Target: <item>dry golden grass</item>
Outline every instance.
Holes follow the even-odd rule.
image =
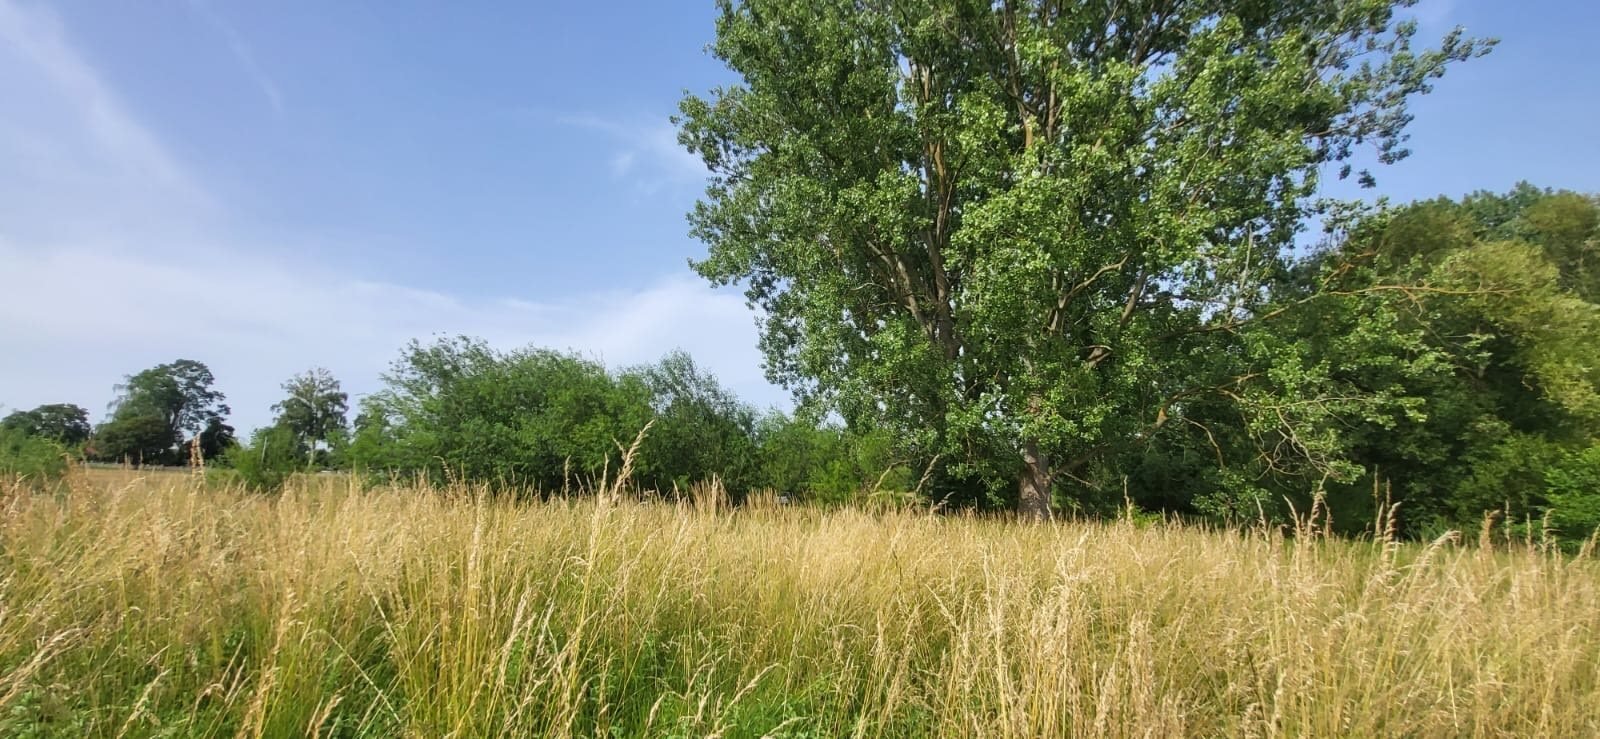
[[[1592,559],[1437,542],[1428,548],[1118,522],[1023,525],[996,520],[765,506],[730,511],[709,497],[681,506],[595,500],[519,504],[473,490],[358,489],[345,478],[305,481],[276,500],[208,487],[192,477],[127,473],[81,475],[53,496],[0,487],[0,735],[9,736],[1169,736],[1600,736],[1600,569]]]

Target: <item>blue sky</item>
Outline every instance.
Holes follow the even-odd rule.
[[[283,378],[314,365],[328,366],[357,395],[377,388],[377,376],[407,339],[463,332],[507,348],[532,343],[585,352],[615,366],[651,361],[675,346],[687,349],[753,403],[783,405],[785,396],[762,379],[753,320],[736,290],[712,290],[685,266],[704,247],[687,237],[684,214],[699,193],[703,171],[676,143],[668,119],[684,89],[699,91],[732,79],[703,49],[713,33],[711,2],[496,3],[167,0],[140,2],[0,0],[0,347],[0,404],[19,409],[47,402],[77,402],[100,414],[120,376],[181,356],[208,362],[244,430],[266,422]],[[1591,49],[1600,6],[1590,0],[1427,0],[1415,10],[1431,38],[1458,24],[1503,41],[1493,55],[1457,68],[1416,106],[1411,159],[1381,171],[1379,193],[1398,199],[1506,188],[1517,181],[1600,192],[1600,65]]]

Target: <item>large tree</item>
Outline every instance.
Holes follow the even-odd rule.
[[[709,166],[714,179],[690,219],[710,253],[695,267],[716,284],[740,281],[765,316],[763,343],[770,374],[808,401],[834,406],[851,422],[892,428],[944,463],[945,476],[972,484],[1019,479],[1017,504],[1029,516],[1048,517],[1057,484],[1105,488],[1085,473],[1101,459],[1186,424],[1188,411],[1214,401],[1233,405],[1269,470],[1287,470],[1295,457],[1326,468],[1326,416],[1354,410],[1349,393],[1318,367],[1298,367],[1295,348],[1248,336],[1247,326],[1285,313],[1271,288],[1287,270],[1291,245],[1327,164],[1340,171],[1364,143],[1385,163],[1403,158],[1408,101],[1456,62],[1488,48],[1453,31],[1432,51],[1412,48],[1415,25],[1395,16],[1408,0],[721,0],[714,50],[744,81],[682,102],[681,140]]]
[[[155,417],[161,419],[174,443],[199,434],[214,421],[219,421],[230,412],[223,393],[214,389],[215,378],[205,363],[181,358],[174,362],[156,366],[127,377],[124,382],[116,387],[118,395],[111,405],[111,423],[133,418]]]
[[[177,463],[179,459],[175,447],[180,442],[162,417],[152,414],[123,414],[100,425],[93,436],[91,457],[103,461],[139,464],[164,464]]]
[[[339,381],[325,368],[315,368],[285,381],[282,387],[286,394],[286,398],[272,407],[278,414],[276,423],[289,429],[310,454],[314,454],[319,444],[326,444],[333,437],[347,428],[348,394],[342,391]]]

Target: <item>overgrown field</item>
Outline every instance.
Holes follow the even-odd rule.
[[[916,513],[583,501],[516,504],[473,491],[359,490],[343,478],[296,486],[276,500],[210,488],[184,475],[97,475],[54,495],[0,487],[0,736],[946,736],[1592,736],[1600,734],[1600,564],[1524,546],[1465,546],[1446,540],[1427,547],[1256,532],[1228,533],[1137,521],[1037,525]]]

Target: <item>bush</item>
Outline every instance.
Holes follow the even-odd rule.
[[[686,490],[695,483],[718,477],[729,491],[740,496],[756,486],[755,413],[711,375],[698,367],[686,353],[679,351],[668,354],[660,363],[632,370],[619,378],[619,385],[636,378],[648,390],[656,418],[644,440],[635,473],[636,480],[646,488]]]
[[[630,443],[653,415],[649,389],[638,376],[613,377],[599,364],[574,355],[534,349],[501,353],[474,339],[445,339],[428,346],[413,342],[384,377],[387,387],[365,399],[355,436],[347,452],[351,466],[382,474],[423,474],[434,483],[454,479],[549,491],[587,482],[618,470],[622,453],[617,445]]]
[[[1592,446],[1584,450],[1567,454],[1562,460],[1545,471],[1550,520],[1560,538],[1569,544],[1577,544],[1593,536],[1600,527],[1600,446]]]
[[[885,432],[853,433],[843,428],[775,413],[762,419],[758,427],[760,475],[763,484],[785,495],[796,495],[808,501],[829,504],[841,504],[855,501],[868,494],[904,493],[915,487],[916,473],[897,455],[894,440]]]
[[[287,480],[295,473],[304,469],[306,464],[305,449],[290,429],[280,426],[274,426],[256,431],[248,446],[237,446],[230,449],[224,458],[237,476],[236,480],[250,490],[269,493],[279,491]]]
[[[67,451],[59,444],[46,438],[31,436],[13,428],[0,428],[0,479],[20,479],[37,485],[58,479],[66,473],[69,465]]]

